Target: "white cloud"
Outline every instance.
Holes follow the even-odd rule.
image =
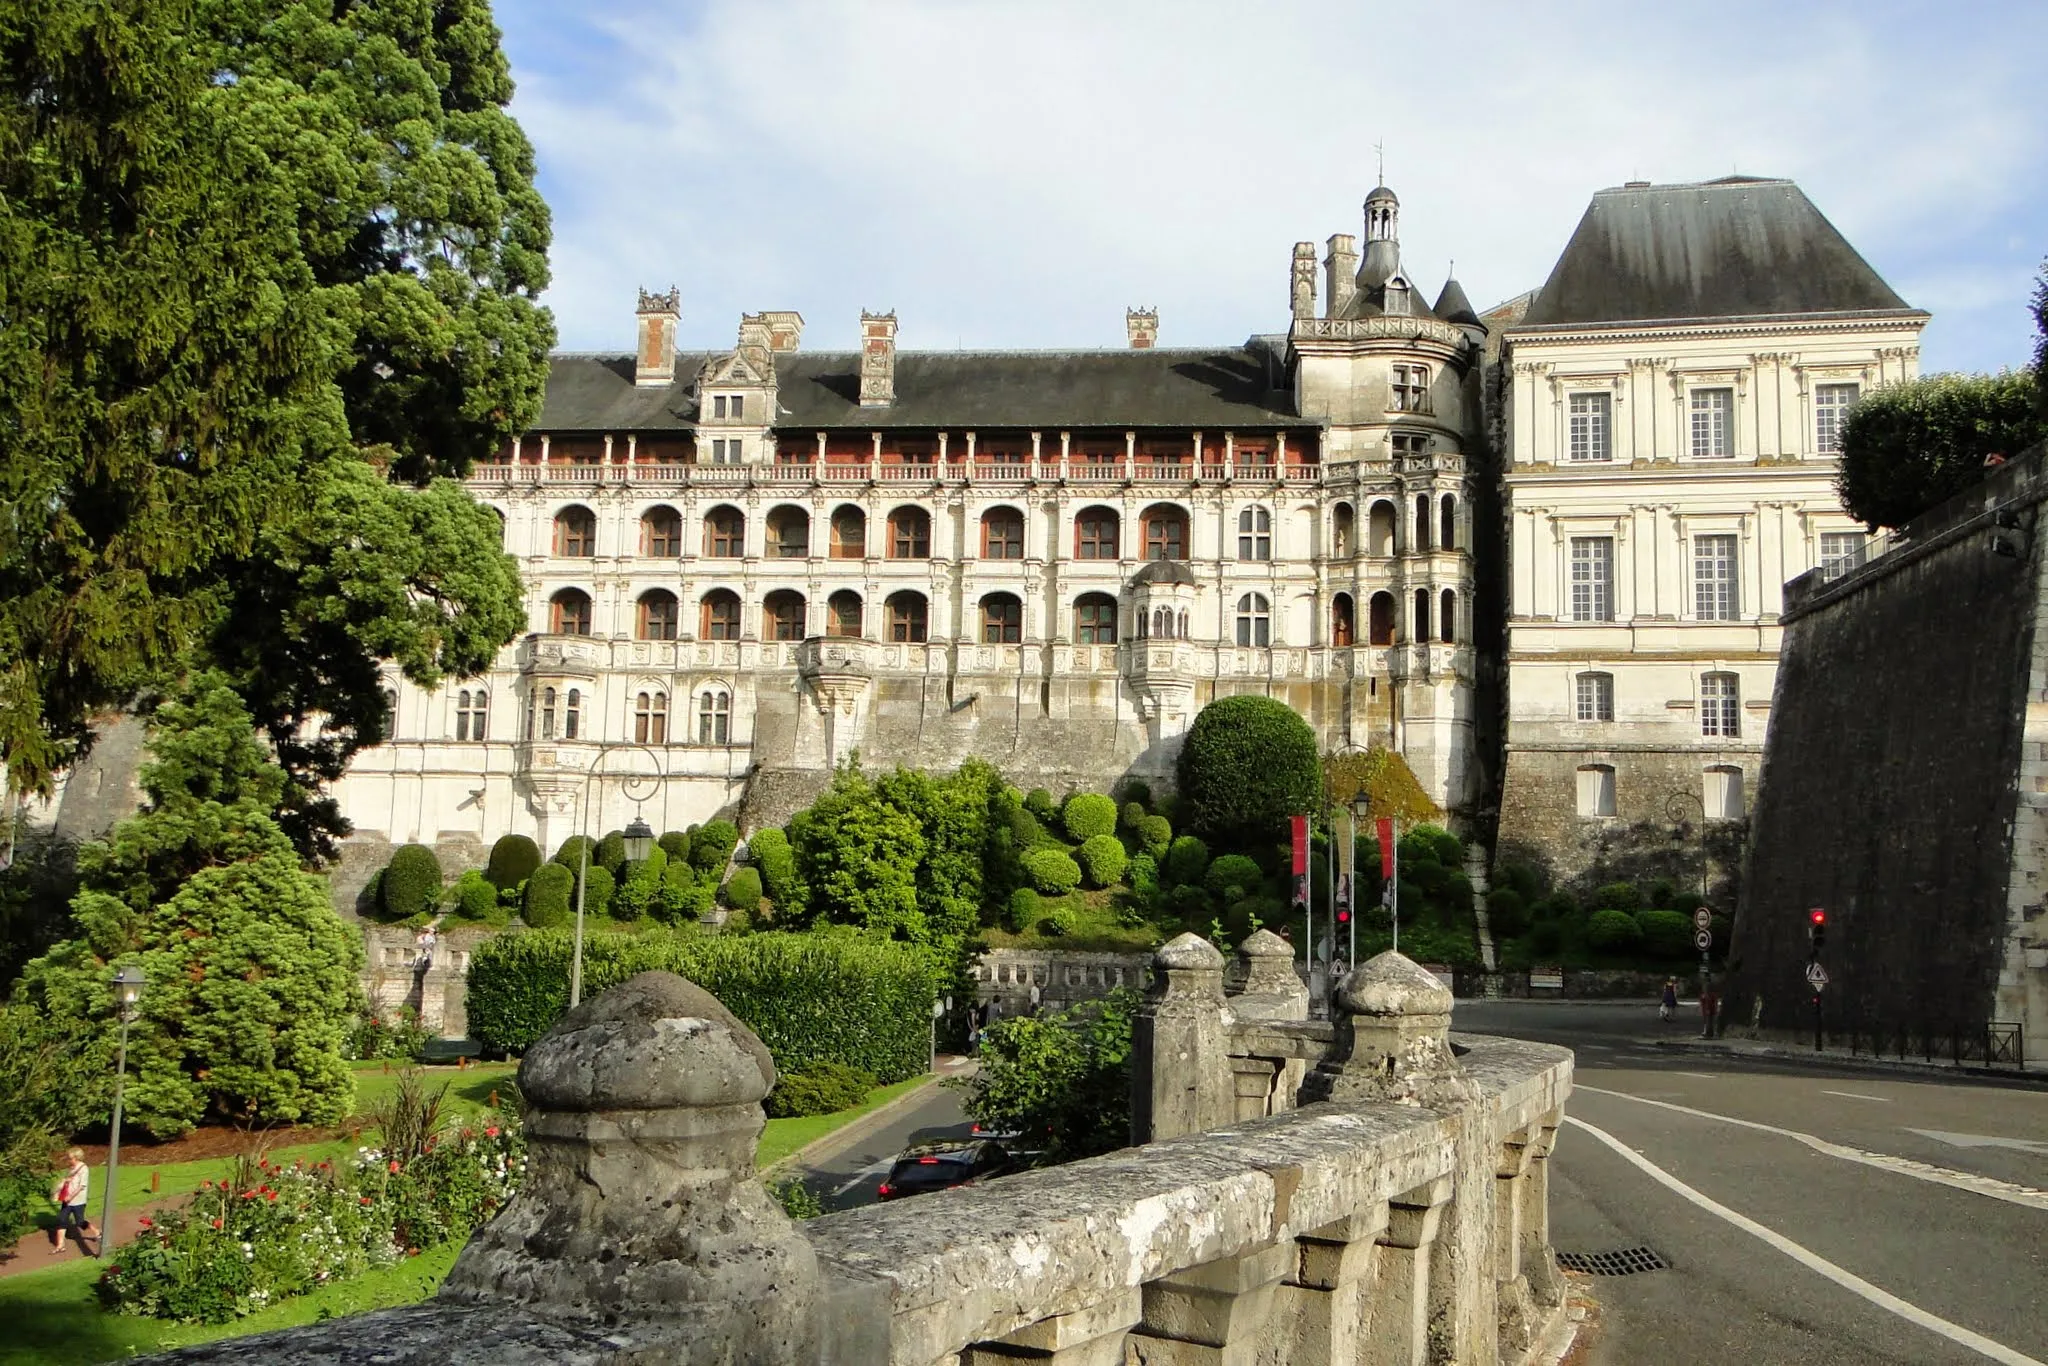
[[[1633,177],[1678,181],[1742,172],[1791,175],[1915,305],[1967,312],[1972,326],[1930,331],[1928,364],[1984,367],[2024,356],[2025,329],[1975,325],[1989,303],[1973,283],[2009,270],[1979,271],[1973,244],[2035,233],[2043,220],[2045,97],[2025,59],[2048,39],[2042,14],[1949,8],[1941,25],[1884,5],[1726,5],[1702,17],[1643,6],[1178,4],[720,3],[579,15],[536,0],[499,11],[521,86],[515,110],[535,140],[556,219],[554,306],[567,346],[626,348],[635,286],[680,283],[688,342],[727,346],[742,309],[796,307],[808,318],[807,347],[850,347],[860,307],[896,307],[906,347],[1120,345],[1125,304],[1158,305],[1165,344],[1227,342],[1284,325],[1288,260],[1294,240],[1355,232],[1379,141],[1403,205],[1404,256],[1432,289],[1454,256],[1468,292],[1481,307],[1541,283],[1594,189]]]

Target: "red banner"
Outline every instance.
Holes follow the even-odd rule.
[[[1309,843],[1308,820],[1306,816],[1297,815],[1290,818],[1292,843],[1292,873],[1298,877],[1307,872]]]
[[[1377,818],[1376,825],[1381,854],[1383,880],[1392,879],[1394,872],[1395,837],[1392,818]]]

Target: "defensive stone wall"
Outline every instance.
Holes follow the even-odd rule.
[[[1730,1019],[1746,1023],[1760,998],[1765,1029],[1808,1029],[1812,995],[1805,978],[1809,908],[1826,910],[1824,1017],[1829,1029],[1887,1038],[1914,1032],[1977,1032],[1998,1016],[2030,1012],[2030,1052],[2048,1042],[2048,929],[2041,921],[2044,807],[2048,785],[2022,777],[2045,754],[2028,734],[2029,712],[2048,701],[2048,669],[2038,658],[2048,579],[2038,532],[2041,504],[2048,499],[2048,464],[2040,447],[1908,526],[1881,556],[1833,581],[1815,571],[1788,585],[1784,644],[1753,823],[1745,892],[1734,928]]]

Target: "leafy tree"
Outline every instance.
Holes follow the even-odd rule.
[[[878,796],[916,821],[925,841],[916,874],[919,907],[935,940],[958,938],[972,931],[978,920],[984,893],[986,852],[991,799],[1001,785],[995,769],[984,761],[968,760],[955,774],[936,778],[918,771],[899,769],[876,781]]]
[[[502,892],[520,886],[541,864],[539,849],[532,839],[524,835],[506,834],[494,842],[484,875]]]
[[[1322,789],[1321,767],[1314,732],[1298,714],[1275,698],[1240,693],[1211,702],[1197,715],[1178,757],[1179,789],[1190,824],[1205,834],[1249,841],[1274,838],[1289,817],[1317,809]]]
[[[1113,835],[1117,827],[1118,812],[1115,802],[1109,797],[1093,793],[1077,793],[1070,797],[1062,810],[1061,819],[1069,839],[1079,844],[1100,835]]]
[[[76,844],[49,831],[32,831],[18,827],[13,832],[14,862],[0,873],[0,994],[18,975],[23,963],[40,955],[69,932],[68,904],[77,889]]]
[[[1121,988],[1104,999],[1049,1016],[1007,1018],[992,1025],[983,1033],[977,1074],[957,1084],[965,1093],[963,1109],[984,1127],[1017,1130],[1030,1141],[1044,1141],[1047,1161],[1066,1161],[1112,1151],[1129,1143],[1132,1016],[1139,1002],[1136,992]]]
[[[26,1004],[0,1006],[0,1234],[11,1238],[29,1229],[33,1215],[45,1208],[44,1198],[59,1167],[59,1141],[90,1118],[89,1108],[79,1106],[73,1074],[89,1057],[97,1063],[90,1039],[75,1021],[52,1022]]]
[[[2034,372],[2020,371],[1989,376],[1943,374],[1878,389],[1854,405],[1843,420],[1837,487],[1848,513],[1872,527],[1898,527],[1983,479],[1989,454],[2016,455],[2048,434],[2048,417],[2041,412],[2039,386]]]
[[[856,767],[841,768],[828,789],[812,806],[792,819],[787,829],[795,858],[802,917],[811,924],[822,920],[856,925],[920,943],[929,941],[930,928],[918,898],[918,869],[925,852],[925,837],[915,818],[884,799]]]
[[[1404,825],[1440,819],[1443,813],[1428,796],[1401,755],[1381,746],[1374,746],[1362,752],[1332,753],[1323,758],[1324,789],[1329,805],[1352,808],[1362,792],[1368,801],[1369,821],[1388,817]]]
[[[95,1058],[109,1051],[117,1026],[108,979],[116,966],[138,965],[150,982],[131,1036],[128,1111],[137,1126],[159,1137],[176,1136],[209,1114],[265,1122],[335,1122],[348,1112],[354,1085],[342,1057],[346,1028],[359,1006],[360,941],[333,912],[324,880],[305,871],[271,811],[286,789],[286,776],[265,752],[240,701],[220,673],[197,677],[156,712],[141,784],[147,800],[142,813],[117,825],[108,841],[85,846],[79,855],[83,886],[71,905],[77,933],[24,970],[21,994],[54,1021],[92,1036]],[[95,1062],[78,1068],[74,1082],[97,1114],[109,1103],[107,1070]]]
[[[449,483],[416,492],[384,483],[383,467],[410,481],[461,470],[536,418],[553,324],[535,300],[546,281],[547,213],[532,186],[532,151],[505,111],[512,83],[482,0],[373,0],[330,8],[196,1],[126,6],[115,15],[64,3],[31,7],[0,30],[0,430],[8,434],[0,481],[0,755],[13,789],[44,791],[85,742],[92,717],[197,664],[225,666],[292,777],[280,816],[301,846],[318,849],[340,821],[314,789],[385,723],[376,666],[388,660],[424,686],[477,669],[518,626],[519,587],[491,517]],[[317,733],[296,723],[318,711],[331,721]]]
[[[2044,261],[2030,305],[2037,327],[2037,336],[2032,368],[2036,383],[2037,412],[2048,422],[2048,261]]]

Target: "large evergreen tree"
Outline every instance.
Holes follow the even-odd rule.
[[[0,750],[13,790],[40,790],[75,756],[93,715],[194,664],[225,663],[274,737],[289,741],[312,710],[337,717],[311,749],[285,749],[299,802],[383,724],[381,691],[363,684],[389,659],[422,684],[479,667],[518,626],[519,584],[491,516],[451,487],[417,490],[366,476],[387,470],[412,483],[460,471],[536,417],[552,323],[534,299],[546,282],[547,212],[533,189],[531,148],[504,108],[512,87],[487,5],[474,0],[372,0],[314,5],[270,0],[54,0],[0,17]],[[300,842],[316,848],[332,813],[298,815]]]

